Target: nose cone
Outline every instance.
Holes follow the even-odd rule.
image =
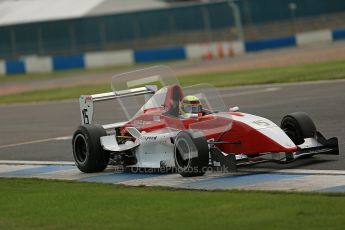
[[[290,152],[297,151],[298,148],[280,127],[276,126],[275,127],[271,127],[267,128],[257,129],[257,131],[264,135],[278,145],[282,147],[282,152]]]
[[[245,113],[241,113],[241,116],[235,115],[234,114],[233,118],[236,122],[240,128],[241,132],[238,133],[243,141],[246,150],[251,153],[268,152],[292,152],[297,151],[298,148],[279,126],[278,126],[273,122],[265,118]]]

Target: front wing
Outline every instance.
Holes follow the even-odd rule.
[[[284,164],[290,163],[300,158],[310,157],[310,156],[322,154],[333,155],[339,155],[339,150],[338,139],[335,137],[328,139],[325,138],[321,133],[317,132],[314,138],[307,138],[303,144],[298,146],[299,150],[295,152],[289,153],[260,153],[254,156],[242,154],[238,155],[224,153],[214,146],[210,148],[211,161],[213,166],[222,170],[232,171],[236,170],[237,166],[242,166],[255,164],[267,162],[272,162]]]

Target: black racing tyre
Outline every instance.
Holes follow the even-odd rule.
[[[209,161],[209,151],[208,144],[205,138],[201,132],[194,132],[192,133],[184,131],[180,131],[176,137],[174,143],[174,154],[175,164],[178,172],[181,176],[186,177],[200,176],[204,175],[207,170],[207,168]]]
[[[80,171],[87,173],[100,172],[104,170],[108,166],[110,156],[108,151],[103,150],[100,141],[100,137],[107,135],[105,130],[102,126],[98,125],[83,125],[78,127],[73,136],[72,142],[73,150],[73,154],[76,165]]]
[[[314,123],[310,117],[306,113],[302,112],[296,112],[285,116],[282,120],[281,125],[281,129],[285,131],[285,132],[296,145],[300,145],[300,144],[304,143],[304,139],[307,138],[314,137],[316,132],[316,127]]]

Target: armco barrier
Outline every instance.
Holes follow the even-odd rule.
[[[20,59],[16,60],[10,60],[6,61],[5,66],[6,70],[6,74],[19,74],[26,73],[26,70],[24,61]]]
[[[5,75],[40,72],[48,72],[71,69],[82,68],[90,68],[117,65],[128,65],[136,63],[140,63],[158,61],[181,60],[186,59],[203,59],[208,60],[214,58],[230,57],[240,55],[246,52],[254,52],[263,50],[297,46],[301,46],[312,43],[321,42],[330,42],[345,39],[345,29],[339,29],[335,30],[326,30],[305,32],[292,36],[251,41],[239,42],[233,42],[223,41],[200,44],[187,44],[184,46],[135,50],[104,51],[94,52],[88,52],[84,54],[61,56],[45,57],[29,56],[14,60],[0,60],[0,75]]]
[[[296,40],[295,36],[289,36],[291,37],[287,37],[277,38],[267,39],[252,41],[246,41],[245,44],[245,51],[248,52],[258,51],[268,49],[272,49],[281,48],[285,47],[296,46]]]
[[[296,35],[297,45],[300,46],[301,46],[314,43],[331,42],[332,40],[332,34],[330,30],[318,30],[320,31],[316,31],[306,32],[300,33]]]
[[[332,37],[333,41],[336,41],[341,39],[345,39],[345,29],[338,29],[340,30],[336,30],[332,31]]]
[[[153,49],[135,50],[134,53],[134,57],[135,63],[139,63],[155,61],[159,61],[176,60],[186,59],[186,55],[185,48],[181,46],[182,47],[177,47],[161,48]]]
[[[130,50],[121,50],[119,51],[105,51],[93,52],[89,52],[84,55],[85,61],[85,67],[88,68],[103,67],[107,66],[122,65],[127,65],[134,64],[132,51]]]
[[[5,65],[5,61],[0,60],[0,77],[5,75],[6,73]]]
[[[33,56],[29,56],[25,58],[26,72],[29,73],[49,72],[52,72],[53,68],[52,66],[52,62],[50,57],[41,57]]]
[[[84,55],[80,54],[81,55],[63,56],[56,56],[52,57],[53,69],[55,71],[61,70],[72,69],[85,68]]]

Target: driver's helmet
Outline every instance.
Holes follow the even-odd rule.
[[[198,97],[190,95],[188,95],[183,98],[180,104],[180,114],[183,116],[185,116],[189,114],[197,114],[202,112],[202,106],[200,101]]]

